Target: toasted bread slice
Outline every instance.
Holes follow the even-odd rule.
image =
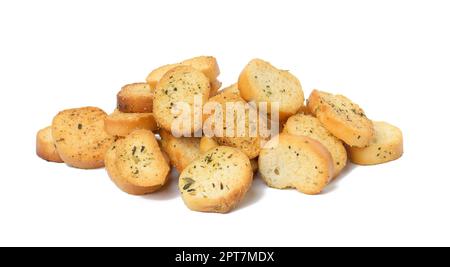
[[[126,136],[135,130],[140,129],[144,129],[152,131],[157,131],[158,129],[157,124],[152,113],[125,113],[115,110],[114,112],[105,118],[105,129],[110,135],[115,136],[124,137]]]
[[[156,87],[158,83],[165,74],[172,69],[176,67],[180,66],[180,64],[169,64],[167,65],[166,65],[159,67],[151,72],[147,77],[146,80],[151,89],[156,89]]]
[[[95,107],[85,107],[83,108],[70,109],[62,111],[53,119],[52,128],[52,135],[56,145],[57,150],[62,160],[67,164],[73,167],[84,169],[92,169],[104,167],[104,155],[115,139],[107,133],[104,128],[104,120],[107,115],[103,110]]]
[[[255,135],[251,133],[252,127],[250,121],[250,109],[255,109],[249,105],[245,111],[245,118],[241,118],[235,113],[233,126],[234,130],[232,135],[227,135],[227,119],[225,115],[222,122],[216,121],[214,113],[209,116],[207,120],[211,120],[214,129],[219,127],[223,127],[223,134],[220,136],[214,136],[215,141],[220,145],[233,147],[239,149],[247,155],[251,159],[258,157],[258,156],[263,144],[267,141],[266,134],[262,135],[258,128]],[[227,106],[229,104],[235,104],[245,106],[246,102],[238,95],[225,93],[222,93],[208,100],[209,103],[214,103],[219,104],[222,108],[222,114],[226,114]],[[245,132],[242,136],[238,132],[239,126],[242,120],[245,120],[244,128]],[[258,123],[266,123],[266,121],[258,120]]]
[[[259,59],[254,59],[243,70],[239,78],[238,86],[242,97],[247,101],[254,101],[258,103],[264,102],[269,104],[268,112],[270,115],[271,111],[270,106],[278,102],[279,104],[279,116],[280,120],[284,120],[297,113],[300,108],[304,105],[304,94],[299,80],[293,75],[287,71],[280,70],[276,68],[269,63]]]
[[[244,197],[251,185],[253,178],[253,174],[248,157],[240,151],[234,148],[221,146],[213,149],[202,155],[188,166],[180,175],[179,184],[179,189],[182,195],[183,200],[189,209],[196,211],[207,212],[226,213],[233,209]]]
[[[373,122],[374,126],[375,134],[369,145],[364,148],[348,147],[349,156],[351,161],[356,164],[363,165],[374,165],[389,162],[400,158],[403,154],[403,136],[400,129],[392,125],[385,122]]]
[[[41,158],[47,161],[52,162],[59,163],[63,163],[63,161],[59,155],[59,153],[57,152],[55,143],[53,139],[52,134],[51,127],[46,127],[46,128],[39,130],[36,137],[36,154]]]
[[[221,81],[215,80],[210,83],[211,88],[210,93],[210,97],[212,97],[218,94],[219,91],[222,85]]]
[[[216,58],[211,56],[198,56],[200,57],[196,57],[182,61],[181,64],[184,65],[190,66],[200,71],[206,75],[210,81],[214,81],[220,75],[220,71]]]
[[[176,138],[166,131],[162,130],[160,131],[161,141],[161,146],[164,152],[166,152],[169,157],[172,164],[180,173],[193,161],[201,154],[200,149],[200,138],[187,138],[183,137],[179,138]]]
[[[218,84],[217,78],[220,74],[220,70],[217,61],[214,57],[206,56],[196,57],[191,59],[185,60],[180,63],[165,65],[154,70],[148,75],[146,80],[149,85],[151,89],[156,89],[157,84],[166,73],[172,69],[176,67],[183,66],[189,66],[194,68],[200,71],[206,75],[212,84],[212,88],[215,88]],[[214,92],[214,90],[211,91]]]
[[[333,167],[333,163],[331,155],[323,145],[316,141],[310,138],[302,136],[296,136],[283,133],[269,141],[261,152],[259,159],[259,171],[264,181],[270,186],[277,189],[294,188],[301,192],[312,195],[321,193],[329,182],[334,173]]]
[[[109,176],[118,188],[127,193],[133,195],[144,195],[152,192],[156,189],[153,187],[143,187],[135,185],[127,181],[120,173],[117,167],[117,148],[121,146],[125,139],[118,139],[111,147],[107,152],[105,156],[105,162],[106,170]]]
[[[197,97],[203,105],[209,99],[210,91],[210,83],[206,76],[201,72],[191,67],[185,66],[181,66],[173,69],[166,73],[158,84],[155,92],[154,107],[154,115],[159,126],[167,131],[173,132],[178,129],[172,129],[173,125],[187,122],[186,119],[178,113],[172,111],[176,110],[183,111],[183,106],[187,105],[190,112],[190,125],[187,123],[191,133],[195,132],[201,128],[201,124],[196,122],[194,104]],[[176,134],[182,136],[183,132],[182,131]]]
[[[313,115],[311,111],[309,110],[308,106],[304,106],[299,110],[298,114],[311,115]]]
[[[200,143],[200,153],[205,153],[210,150],[219,146],[220,146],[214,139],[214,138],[209,137],[205,136],[201,138]]]
[[[308,108],[332,134],[346,143],[347,145],[357,147],[363,147],[368,146],[374,135],[373,122],[367,118],[363,110],[356,104],[344,96],[340,95],[333,95],[322,91],[314,90],[311,94],[308,100]]]
[[[220,91],[219,90],[219,94],[230,95],[235,95],[241,97],[240,94],[239,88],[237,83],[232,85],[231,85],[227,87]]]
[[[153,91],[147,83],[136,83],[132,84],[125,85],[117,95],[117,107],[119,111],[127,113],[151,113],[153,110]]]
[[[289,118],[289,119],[285,125],[283,132],[293,135],[301,136],[305,136],[313,139],[319,142],[326,147],[331,154],[333,159],[335,173],[334,174],[334,178],[338,175],[347,164],[347,152],[341,140],[332,135],[322,124],[318,119],[309,115],[298,114]]]
[[[162,188],[166,183],[170,168],[161,151],[153,133],[147,130],[136,130],[125,138],[117,141],[109,150],[106,154],[106,168],[110,177],[113,181],[120,189],[129,194],[138,195],[148,194],[156,191]]]

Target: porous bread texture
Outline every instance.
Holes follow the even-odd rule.
[[[318,142],[310,138],[302,136],[296,136],[283,133],[268,142],[262,151],[259,157],[259,171],[263,180],[271,187],[279,189],[294,188],[303,193],[312,195],[321,193],[330,181],[334,173],[332,157],[325,147]]]
[[[340,95],[334,95],[322,91],[314,90],[311,94],[308,100],[308,108],[311,113],[318,118],[321,123],[335,136],[345,142],[347,145],[357,147],[364,147],[368,145],[374,136],[373,122],[367,118],[364,111],[356,104],[344,96]]]
[[[177,136],[181,136],[187,133],[191,134],[201,129],[202,115],[196,117],[196,110],[200,109],[201,112],[202,105],[208,101],[210,93],[210,85],[206,76],[201,72],[191,67],[185,66],[181,66],[172,69],[164,75],[158,84],[155,92],[154,105],[154,116],[159,126],[165,130],[173,133]],[[195,106],[196,102],[200,106],[196,109]]]
[[[272,113],[271,108],[275,103],[279,103],[279,118],[282,121],[297,113],[302,106],[304,106],[304,94],[299,80],[293,75],[287,71],[278,69],[267,62],[260,59],[254,59],[246,66],[240,75],[238,83],[240,94],[246,101],[253,101],[257,103],[268,103],[268,114]]]
[[[105,159],[107,172],[114,183],[124,192],[135,195],[142,195],[152,193],[162,188],[167,182],[170,169],[169,165],[160,149],[155,137],[152,132],[145,130],[136,130],[125,138],[117,140],[106,153]]]
[[[57,150],[62,160],[67,164],[73,167],[84,169],[92,169],[104,167],[104,157],[107,150],[115,139],[104,130],[104,120],[107,115],[103,110],[95,107],[84,107],[82,108],[70,109],[62,111],[53,119],[52,128],[52,135],[55,141]]]
[[[374,165],[388,162],[399,159],[403,154],[403,136],[401,130],[395,126],[385,122],[373,122],[374,126],[375,134],[369,145],[363,148],[352,147],[348,147],[349,156],[351,161],[356,164],[363,165]]]
[[[184,202],[192,211],[209,212],[226,213],[230,211],[240,203],[251,186],[253,178],[253,172],[248,157],[239,150],[231,147],[219,146],[203,154],[193,162],[181,173],[179,181],[179,188]]]

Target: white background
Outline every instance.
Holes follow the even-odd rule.
[[[450,245],[450,191],[448,127],[450,52],[448,1],[206,1],[43,1],[0,1],[0,81],[2,125],[0,133],[0,245],[93,245],[213,246]],[[241,70],[251,58],[260,57],[283,69],[288,69],[300,78],[306,95],[314,88],[345,94],[363,107],[372,119],[388,121],[402,128],[405,139],[405,155],[400,161],[373,167],[351,167],[320,196],[307,196],[291,190],[281,191],[267,188],[258,178],[243,204],[235,211],[226,215],[194,213],[186,208],[179,196],[174,181],[165,191],[145,197],[135,197],[124,194],[113,185],[104,170],[85,171],[43,161],[35,156],[35,132],[50,124],[53,116],[61,109],[91,105],[99,106],[109,112],[114,109],[116,92],[126,83],[142,81],[151,70],[163,64],[175,62],[198,55],[215,55],[222,70],[221,80],[227,85],[236,81]]]

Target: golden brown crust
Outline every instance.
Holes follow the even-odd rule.
[[[372,165],[381,164],[399,159],[403,154],[403,136],[401,130],[394,126],[385,122],[374,122],[375,135],[370,144],[366,148],[348,147],[349,156],[351,161],[356,164],[363,165]]]
[[[144,129],[149,130],[153,132],[158,130],[157,124],[152,113],[125,113],[115,110],[114,112],[105,118],[105,129],[110,135],[115,136],[125,137],[126,136],[135,130],[140,129]]]
[[[294,135],[301,136],[305,136],[313,139],[319,142],[326,147],[331,154],[333,158],[334,167],[335,171],[334,178],[343,170],[347,163],[347,153],[342,141],[334,136],[322,125],[318,119],[309,115],[298,114],[289,118],[289,119],[285,125],[283,132]]]
[[[207,76],[210,81],[214,81],[220,75],[220,71],[216,58],[211,56],[198,56],[200,57],[195,57],[181,62],[182,65],[187,65],[199,70]]]
[[[127,193],[135,195],[140,195],[152,193],[162,188],[166,183],[170,168],[164,157],[154,136],[150,131],[144,130],[136,130],[125,138],[117,141],[108,151],[106,155],[106,168],[110,177],[117,186],[122,190]]]
[[[170,64],[166,65],[159,67],[151,72],[150,73],[147,77],[146,80],[152,90],[156,89],[157,84],[164,75],[170,70],[178,66],[180,66],[180,64]]]
[[[183,66],[189,66],[194,68],[202,72],[210,81],[212,83],[211,86],[214,90],[217,85],[220,89],[221,84],[219,85],[217,78],[220,74],[220,70],[217,61],[214,57],[208,56],[201,56],[185,60],[180,63],[164,65],[154,70],[147,76],[146,80],[149,85],[151,89],[156,89],[157,84],[167,72],[171,70],[176,67]],[[216,93],[213,89],[210,93]]]
[[[115,139],[104,131],[104,120],[107,115],[101,109],[94,107],[83,107],[85,108],[70,109],[62,111],[53,119],[52,128],[52,134],[59,154],[62,160],[67,164],[73,167],[84,169],[92,169],[104,167],[104,157],[107,150]]]
[[[285,120],[292,115],[296,114],[301,107],[304,106],[304,94],[299,80],[293,75],[287,71],[279,70],[267,62],[259,59],[254,59],[246,66],[240,75],[238,85],[241,96],[247,101],[254,101],[257,103],[268,103],[268,108],[267,112],[271,114],[271,106],[275,103],[279,102],[279,117],[281,121]]]
[[[151,113],[153,110],[153,91],[147,83],[135,83],[131,84],[125,85],[117,95],[117,107],[119,111],[126,113]]]
[[[347,98],[341,95],[334,95],[316,90],[314,90],[311,94],[308,100],[308,108],[332,134],[343,141],[349,146],[364,147],[368,145],[373,137],[374,133],[372,121],[367,118],[363,110],[356,104]]]
[[[179,189],[182,195],[183,200],[189,209],[194,211],[207,212],[227,213],[239,204],[251,186],[253,178],[253,174],[248,157],[239,150],[229,147],[222,146],[211,150],[204,154],[193,162],[181,173],[179,181]]]
[[[214,139],[214,138],[204,136],[204,137],[201,138],[200,143],[200,153],[205,153],[210,150],[219,146],[220,146]]]
[[[59,155],[56,149],[55,143],[52,137],[51,131],[51,127],[47,127],[43,129],[42,129],[37,133],[36,140],[36,153],[40,158],[50,162],[61,163],[63,163],[63,161]]]
[[[211,85],[210,97],[212,97],[218,94],[219,91],[222,85],[223,84],[219,81],[217,80],[213,80],[215,81],[212,81],[210,87]]]
[[[186,137],[176,138],[168,132],[164,130],[160,130],[161,141],[161,145],[162,149],[168,156],[172,164],[180,173],[193,161],[201,154],[200,149],[200,138],[184,138]]]

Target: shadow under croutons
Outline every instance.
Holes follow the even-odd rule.
[[[267,188],[267,186],[259,176],[259,174],[255,174],[251,188],[250,188],[242,202],[238,205],[234,211],[238,211],[239,210],[244,209],[254,204],[263,198],[265,191]]]
[[[179,175],[177,171],[176,170],[172,170],[172,171],[169,175],[167,184],[162,188],[158,191],[147,195],[141,196],[145,199],[151,200],[162,201],[174,199],[180,197],[180,194],[178,188],[178,179]]]
[[[351,173],[354,169],[358,167],[359,166],[349,162],[348,161],[347,165],[337,177],[331,181],[327,187],[325,188],[321,194],[325,194],[330,193],[337,189],[339,185],[340,182]]]

